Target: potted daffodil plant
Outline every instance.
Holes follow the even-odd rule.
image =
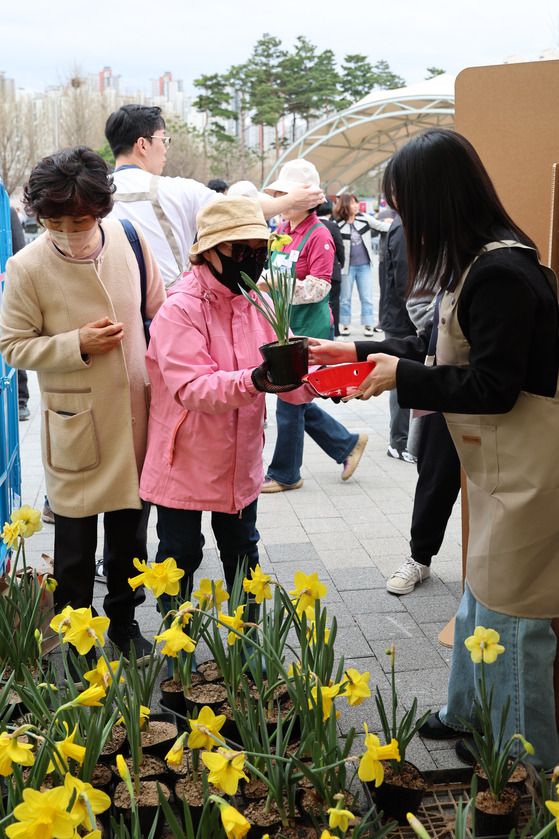
[[[270,375],[275,385],[299,384],[302,376],[308,372],[308,338],[290,336],[290,322],[296,283],[294,266],[274,267],[273,254],[292,241],[291,237],[284,234],[272,234],[268,242],[268,264],[267,293],[245,273],[242,274],[244,283],[251,289],[251,294],[240,286],[241,292],[250,303],[255,306],[272,327],[276,335],[277,341],[263,345],[260,350],[264,358],[268,363]]]

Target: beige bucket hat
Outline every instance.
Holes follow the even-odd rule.
[[[190,249],[190,256],[194,256],[208,250],[225,241],[237,241],[247,239],[262,239],[268,241],[271,233],[265,221],[262,209],[257,201],[249,198],[237,196],[225,196],[211,201],[203,206],[197,213],[198,240]]]

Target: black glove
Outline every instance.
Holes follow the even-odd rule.
[[[251,374],[251,378],[254,385],[258,391],[274,394],[289,392],[300,387],[302,383],[285,385],[278,385],[274,384],[269,376],[269,367],[268,362],[264,362],[254,369]]]

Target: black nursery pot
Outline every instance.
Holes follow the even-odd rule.
[[[385,819],[396,819],[400,825],[407,825],[407,812],[416,813],[423,799],[427,785],[422,775],[412,763],[406,762],[417,771],[417,776],[424,781],[420,788],[408,787],[393,783],[386,775],[382,784],[378,788],[371,783],[365,784],[373,797],[378,811],[382,811]]]
[[[508,812],[498,813],[490,813],[478,806],[479,800],[482,793],[478,793],[475,803],[474,810],[474,816],[475,832],[477,837],[489,837],[508,836],[512,830],[518,826],[520,810],[520,796],[517,789],[508,786],[504,789],[509,793],[510,802]]]
[[[289,344],[281,345],[276,342],[265,344],[259,348],[262,356],[269,366],[269,372],[274,384],[281,385],[300,384],[302,376],[308,373],[308,337],[303,337],[290,338]]]

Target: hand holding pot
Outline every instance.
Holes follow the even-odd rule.
[[[252,382],[258,391],[275,394],[288,392],[298,388],[303,383],[294,384],[280,385],[274,384],[269,376],[269,366],[266,361],[254,369],[251,374]]]
[[[314,365],[333,365],[343,363],[351,363],[357,360],[356,348],[354,343],[344,343],[309,337],[308,341],[309,349],[309,364]]]

